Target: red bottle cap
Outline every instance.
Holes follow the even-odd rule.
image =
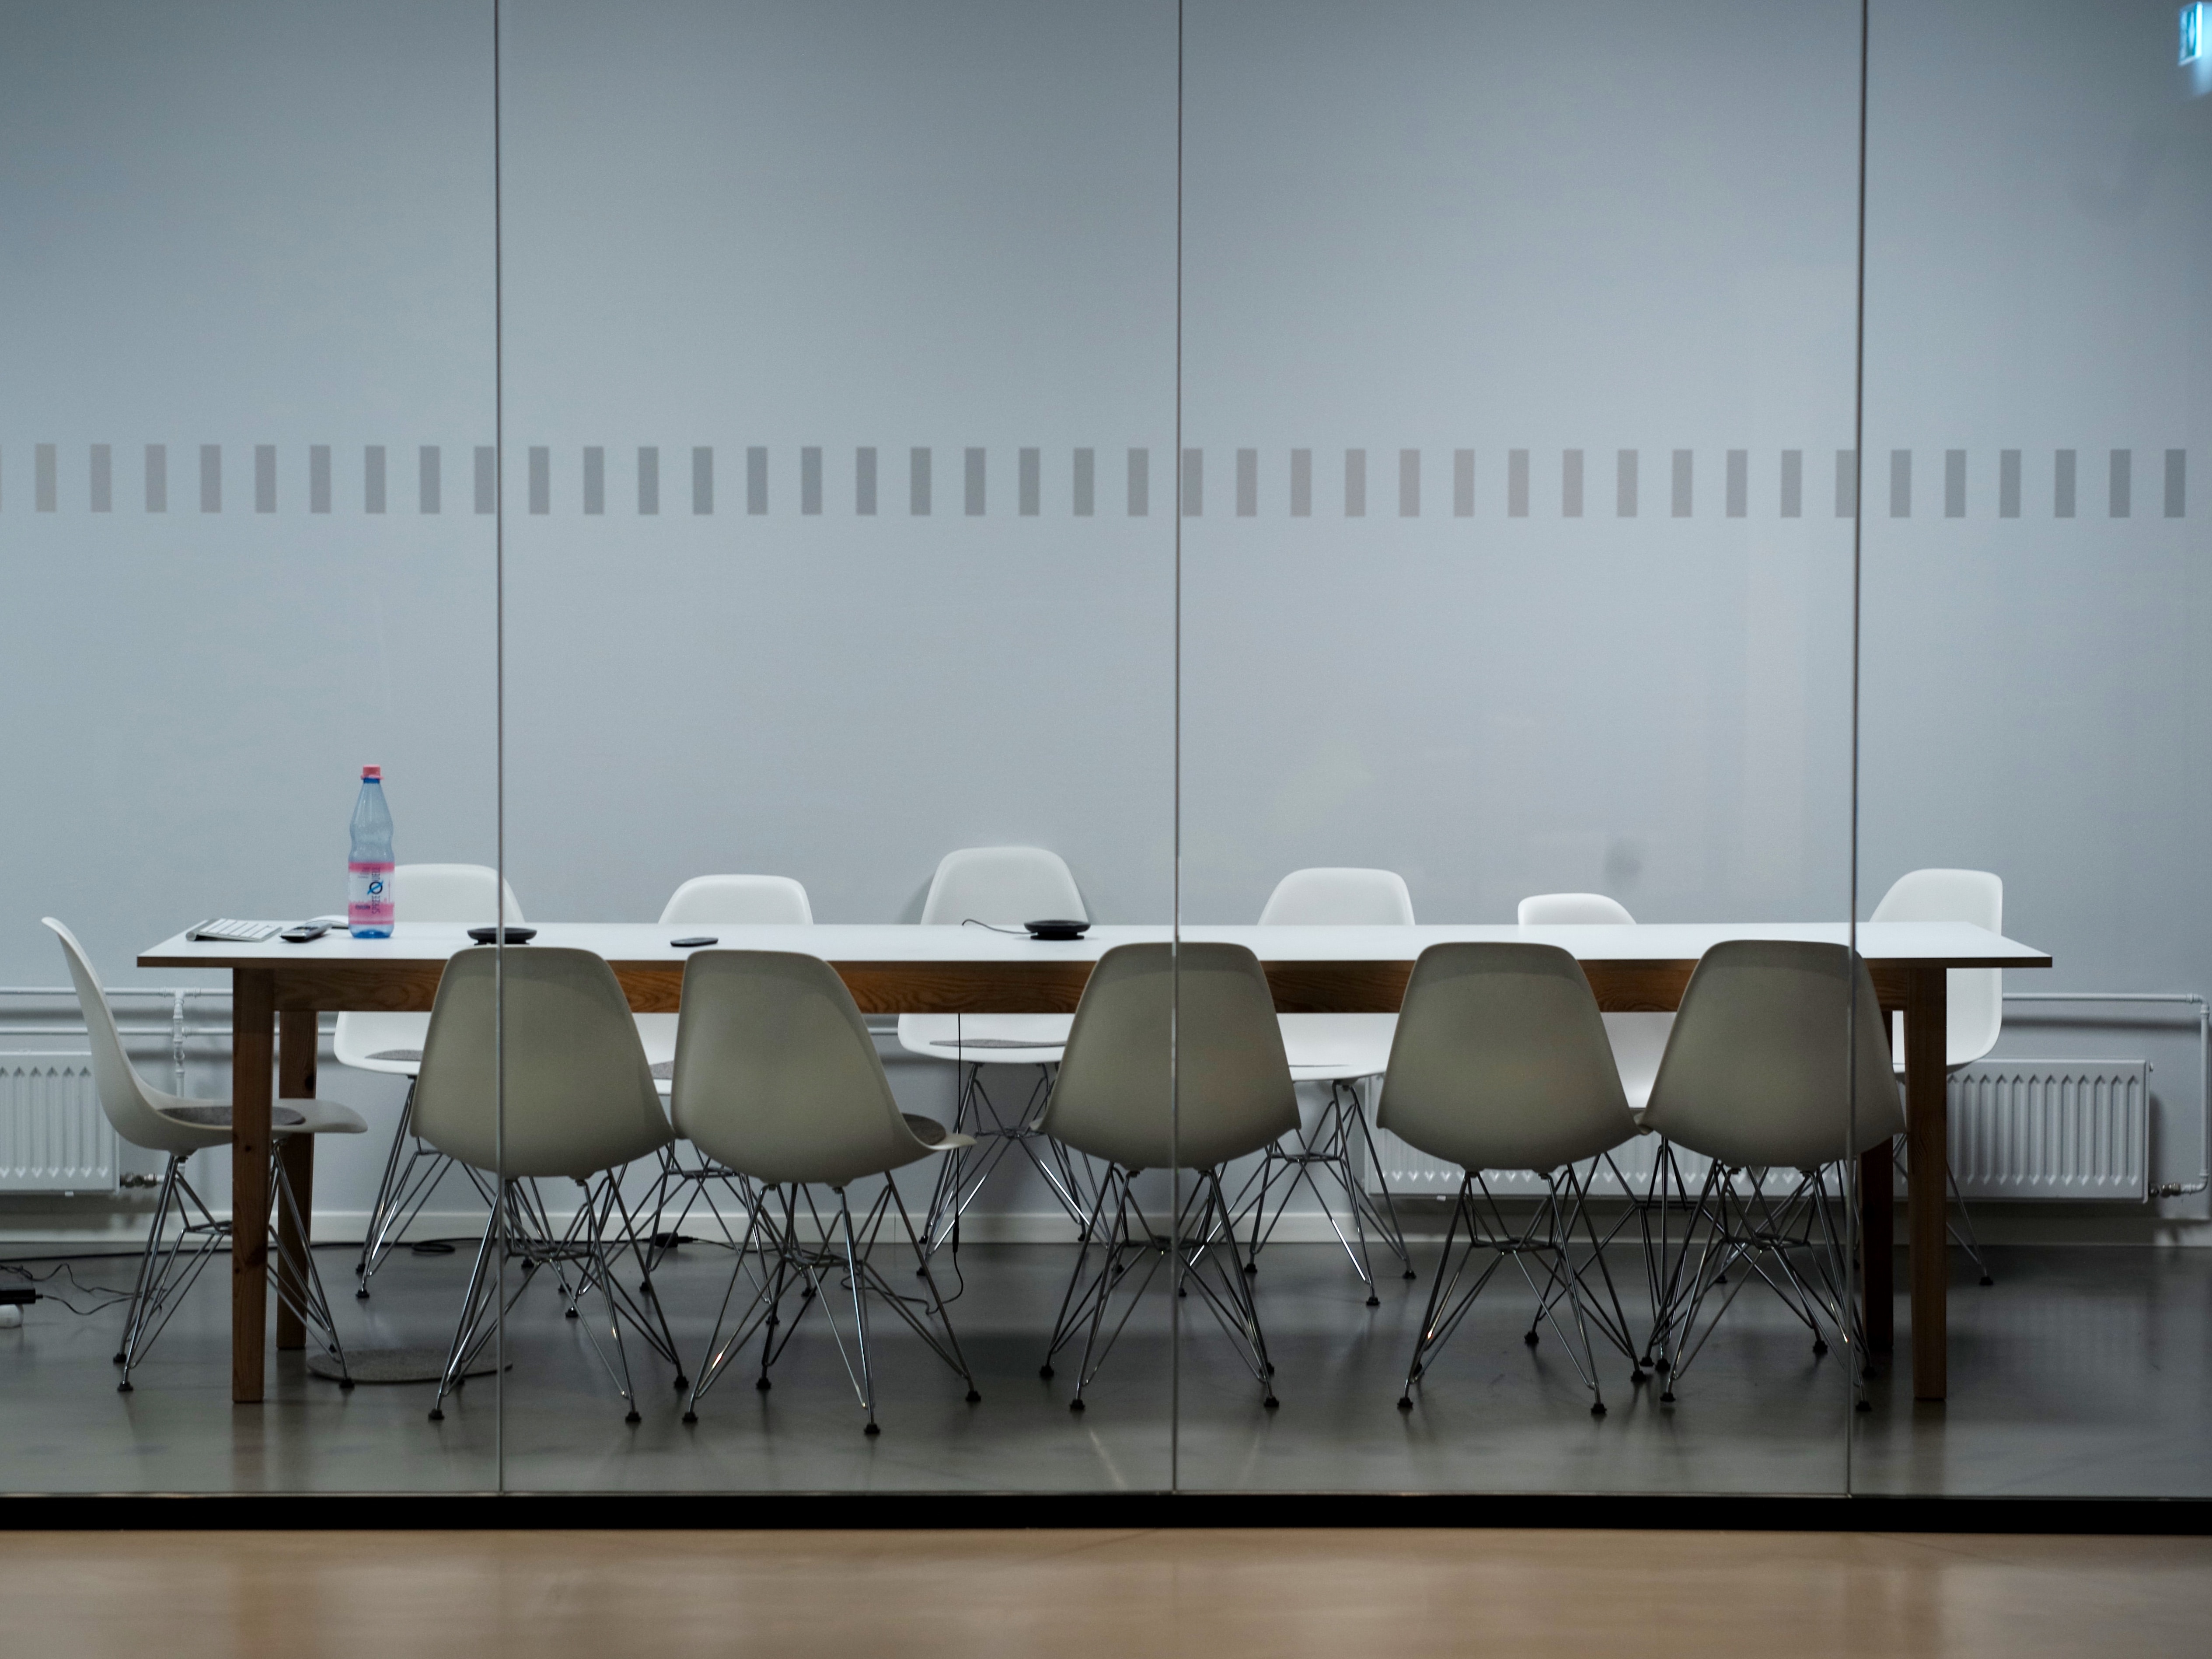
[[[382,775],[380,765],[365,765],[362,769],[362,775],[364,780],[374,779],[380,781]]]

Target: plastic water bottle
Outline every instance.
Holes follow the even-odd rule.
[[[361,790],[351,819],[348,915],[349,932],[356,939],[390,938],[395,918],[392,820],[383,793],[380,766],[364,766]]]

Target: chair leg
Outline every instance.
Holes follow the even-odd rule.
[[[453,1161],[415,1138],[412,1128],[415,1083],[410,1079],[365,1231],[362,1249],[355,1265],[357,1300],[369,1297],[368,1284],[397,1248],[397,1241],[416,1220],[453,1166]]]
[[[189,1153],[170,1158],[148,1243],[127,1314],[125,1334],[114,1361],[123,1368],[118,1392],[133,1393],[132,1375],[218,1249],[229,1241],[230,1224],[216,1220],[192,1188],[185,1172]],[[179,1225],[174,1239],[163,1245],[168,1218],[173,1213]]]
[[[1040,1375],[1050,1378],[1052,1358],[1082,1329],[1085,1343],[1069,1410],[1079,1413],[1087,1408],[1084,1395],[1142,1299],[1167,1251],[1135,1203],[1131,1188],[1133,1172],[1118,1166],[1110,1168],[1101,1180],[1099,1200],[1082,1242]],[[1109,1321],[1114,1304],[1142,1261],[1144,1267],[1119,1316]],[[1088,1266],[1094,1243],[1100,1255],[1095,1275]],[[1104,1222],[1109,1205],[1113,1217],[1110,1226]],[[1134,1228],[1142,1228],[1141,1240],[1134,1235]]]
[[[1375,1172],[1380,1204],[1365,1193],[1364,1185],[1356,1188],[1356,1198],[1365,1204],[1386,1243],[1400,1262],[1402,1279],[1410,1281],[1416,1278],[1407,1242],[1395,1214],[1395,1199],[1381,1170],[1381,1161],[1366,1106],[1355,1084],[1351,1105],[1352,1118],[1359,1131],[1367,1166]]]
[[[1429,1357],[1441,1338],[1440,1312],[1455,1290],[1475,1246],[1475,1230],[1469,1203],[1474,1176],[1465,1175],[1449,1218],[1438,1264],[1432,1275],[1431,1287],[1416,1336],[1398,1407],[1402,1412],[1413,1409],[1413,1388],[1423,1376]],[[1452,1267],[1452,1252],[1464,1219],[1469,1240],[1458,1269]]]
[[[270,1261],[273,1284],[280,1301],[289,1305],[304,1326],[321,1336],[326,1351],[337,1361],[340,1389],[349,1391],[355,1385],[309,1240],[309,1219],[302,1212],[289,1168],[282,1156],[272,1158],[278,1202],[291,1222],[293,1234],[300,1242],[299,1260],[287,1263],[281,1228],[272,1226]]]
[[[1969,1206],[1960,1188],[1954,1170],[1949,1168],[1947,1158],[1946,1180],[1949,1200],[1957,1206],[1958,1218],[1955,1223],[1947,1218],[1946,1231],[1949,1241],[1962,1249],[1974,1266],[1980,1286],[1988,1287],[1995,1284],[1981,1253]],[[1906,1137],[1901,1134],[1894,1139],[1893,1156],[1899,1175],[1910,1173]]]
[[[442,1400],[460,1383],[475,1346],[471,1340],[483,1313],[488,1266],[498,1247],[498,1237],[505,1220],[506,1194],[502,1192],[487,1226],[474,1262],[445,1366],[441,1370],[436,1395],[428,1416],[431,1422],[443,1421]],[[504,1286],[491,1286],[490,1297],[495,1300]]]
[[[856,1253],[856,1238],[848,1190],[842,1186],[835,1189],[838,1200],[838,1218],[843,1238],[847,1280],[850,1291],[860,1374],[860,1387],[866,1420],[864,1431],[870,1437],[880,1434],[876,1415],[872,1361],[869,1341],[866,1287],[863,1281],[861,1266]]]
[[[361,1253],[355,1267],[355,1275],[360,1285],[356,1296],[367,1297],[367,1282],[382,1260],[385,1237],[401,1176],[400,1173],[411,1127],[416,1079],[410,1077],[366,1227]],[[404,1166],[411,1172],[412,1160],[409,1159]]]
[[[130,1372],[140,1355],[143,1326],[160,1275],[166,1224],[185,1155],[171,1154],[167,1160],[155,1212],[130,1302],[126,1308],[125,1328],[112,1362],[124,1368],[118,1388],[119,1392],[131,1392]]]
[[[924,1315],[936,1322],[943,1333],[943,1343],[938,1342],[922,1319],[917,1319],[902,1297],[896,1296],[871,1267],[870,1281],[907,1322],[967,1383],[966,1401],[972,1405],[981,1399],[955,1334],[945,1300],[937,1285],[926,1253],[891,1175],[884,1175],[884,1197],[878,1200],[879,1211],[886,1201],[898,1215],[909,1245],[915,1255],[929,1297]]]
[[[1243,1350],[1245,1361],[1262,1389],[1262,1407],[1272,1411],[1279,1407],[1273,1384],[1274,1369],[1267,1351],[1249,1276],[1246,1273],[1229,1206],[1222,1189],[1218,1167],[1198,1171],[1198,1187],[1178,1225],[1175,1280],[1179,1299],[1193,1286],[1225,1331]],[[1225,1267],[1218,1260],[1222,1252],[1228,1257]]]
[[[627,1407],[625,1423],[634,1425],[641,1421],[622,1330],[623,1320],[623,1292],[605,1248],[605,1231],[619,1200],[615,1193],[618,1171],[601,1176],[607,1194],[596,1205],[586,1186],[584,1214],[590,1219],[586,1241],[586,1272],[597,1280],[605,1307],[615,1356],[614,1364],[609,1365],[594,1332],[586,1331]]]
[[[1976,1268],[1980,1286],[1993,1286],[1994,1280],[1981,1254],[1969,1206],[1959,1187],[1954,1172],[1947,1168],[1947,1177],[1951,1196],[1958,1206],[1959,1224],[1947,1226],[1950,1237],[1962,1247]]]
[[[696,1423],[698,1402],[759,1326],[772,1316],[776,1298],[780,1294],[787,1252],[780,1239],[775,1242],[777,1258],[774,1269],[763,1273],[762,1284],[726,1344],[722,1340],[722,1332],[740,1281],[748,1268],[748,1256],[757,1237],[761,1236],[763,1210],[770,1196],[763,1191],[748,1207],[746,1228],[737,1244],[731,1277],[700,1363],[695,1369],[684,1420],[688,1424]],[[760,1381],[767,1382],[765,1362]],[[771,1246],[764,1243],[762,1246],[764,1254]]]
[[[1553,1224],[1550,1247],[1554,1259],[1559,1264],[1581,1351],[1578,1359],[1569,1344],[1570,1358],[1576,1363],[1593,1395],[1590,1413],[1601,1419],[1607,1414],[1581,1294],[1581,1280],[1571,1258],[1574,1217],[1584,1213],[1583,1189],[1571,1170],[1553,1172],[1547,1179],[1552,1193],[1548,1207]],[[1571,1211],[1564,1210],[1560,1202],[1560,1189],[1563,1179],[1574,1205]]]

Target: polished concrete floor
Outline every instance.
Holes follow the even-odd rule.
[[[9,1538],[8,1650],[118,1659],[387,1659],[726,1656],[1092,1656],[1284,1659],[1364,1653],[1609,1656],[1788,1651],[1796,1659],[1984,1659],[2119,1652],[2137,1659],[2202,1655],[2212,1592],[2212,1541],[2198,1539],[1731,1533],[1228,1529],[1200,1532],[68,1534]]]
[[[1443,1352],[1410,1413],[1395,1407],[1428,1284],[1385,1278],[1375,1310],[1333,1246],[1273,1245],[1257,1279],[1281,1407],[1272,1413],[1210,1319],[1185,1301],[1180,1347],[1170,1340],[1171,1298],[1155,1293],[1140,1307],[1078,1416],[1068,1410],[1070,1363],[1049,1382],[1036,1373],[1073,1249],[1005,1245],[963,1249],[953,1316],[983,1399],[970,1406],[963,1384],[890,1317],[874,1320],[882,1435],[867,1438],[836,1345],[817,1314],[801,1324],[766,1394],[734,1368],[687,1427],[671,1368],[629,1342],[644,1420],[632,1426],[586,1334],[541,1279],[508,1322],[509,1372],[473,1382],[433,1425],[428,1385],[361,1386],[348,1393],[306,1373],[299,1354],[277,1355],[267,1403],[235,1408],[228,1401],[228,1281],[220,1266],[196,1289],[123,1396],[111,1364],[120,1310],[81,1318],[44,1303],[0,1338],[0,1391],[12,1409],[0,1446],[0,1489],[18,1492],[514,1490],[835,1491],[1289,1490],[1623,1492],[1625,1521],[1662,1517],[1646,1501],[1673,1492],[2212,1496],[2212,1252],[2047,1247],[1992,1251],[1998,1285],[1978,1289],[1961,1262],[1954,1281],[1951,1401],[1917,1406],[1901,1375],[1877,1376],[1869,1413],[1853,1414],[1839,1357],[1815,1358],[1802,1328],[1763,1291],[1748,1290],[1666,1406],[1601,1348],[1608,1415],[1597,1420],[1555,1334],[1528,1348],[1529,1291],[1502,1277]],[[319,1252],[355,1346],[443,1344],[458,1306],[468,1257],[398,1255],[362,1303],[346,1294],[350,1253]],[[683,1354],[695,1365],[730,1270],[727,1251],[687,1246],[658,1279]],[[81,1279],[127,1284],[128,1262],[79,1262]]]

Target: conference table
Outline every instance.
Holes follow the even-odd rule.
[[[339,932],[304,945],[165,940],[138,957],[140,968],[228,970],[233,981],[233,1216],[264,1218],[258,1227],[234,1219],[232,1276],[233,1401],[259,1402],[264,1389],[272,1097],[314,1097],[319,1014],[342,1010],[430,1011],[446,960],[476,945],[461,926],[400,921],[391,939],[362,940]],[[1095,925],[1080,941],[1043,941],[975,926],[541,924],[532,942],[506,949],[584,948],[608,960],[637,1012],[678,1012],[685,951],[672,941],[711,933],[721,947],[803,952],[830,963],[866,1013],[1071,1013],[1097,957],[1114,945],[1173,938],[1168,925]],[[1850,930],[1839,923],[1182,927],[1182,939],[1243,944],[1262,960],[1281,1013],[1396,1012],[1416,957],[1431,945],[1462,941],[1534,942],[1561,946],[1577,958],[1603,1010],[1673,1012],[1701,954],[1723,940],[1753,939],[1847,943]],[[2048,968],[2052,958],[2034,948],[1964,923],[1862,923],[1856,935],[1884,1010],[1904,1012],[1910,1221],[1910,1317],[1914,1395],[1943,1400],[1947,1381],[1947,974],[1953,969]],[[1863,1159],[1863,1274],[1868,1344],[1877,1352],[1893,1347],[1893,1160],[1887,1145]],[[282,1150],[303,1218],[312,1217],[313,1136],[293,1136]],[[277,1347],[304,1346],[305,1328],[280,1304]],[[280,1215],[280,1261],[304,1261],[291,1216]]]

